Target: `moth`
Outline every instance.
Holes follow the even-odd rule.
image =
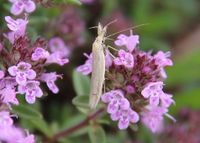
[[[99,101],[102,94],[102,92],[105,76],[105,57],[104,50],[105,46],[104,41],[105,43],[105,37],[107,29],[107,26],[103,27],[99,22],[98,26],[98,30],[97,31],[98,35],[93,43],[92,48],[92,67],[91,84],[90,94],[89,105],[91,109],[97,108],[96,107]]]
[[[102,94],[102,91],[105,78],[105,57],[104,50],[106,47],[106,45],[104,43],[107,37],[108,39],[109,37],[122,32],[125,31],[136,28],[147,24],[142,24],[137,26],[126,29],[123,30],[112,34],[106,37],[105,38],[108,25],[112,24],[113,23],[117,21],[115,20],[109,23],[104,27],[99,23],[97,33],[98,35],[93,43],[92,48],[92,68],[91,85],[89,101],[89,105],[91,109],[97,108],[96,107]]]

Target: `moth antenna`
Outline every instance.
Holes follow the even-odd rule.
[[[94,27],[90,27],[87,29],[97,29],[99,27],[97,26],[92,26]]]
[[[119,20],[115,19],[105,25],[105,27],[107,27],[112,24],[118,21]]]
[[[146,25],[149,25],[149,23],[145,23],[147,24],[141,24],[136,26],[130,27],[126,29],[120,31],[109,35],[106,37],[104,38],[108,38],[115,35],[126,31],[135,29]]]

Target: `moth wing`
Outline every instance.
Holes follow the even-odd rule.
[[[99,43],[94,43],[93,45],[92,54],[93,58],[92,65],[92,70],[91,85],[90,96],[90,100],[89,102],[90,108],[94,109],[97,105],[99,101],[102,94],[103,85],[105,76],[105,57],[103,49],[103,45]]]

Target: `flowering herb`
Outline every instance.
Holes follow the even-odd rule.
[[[171,52],[165,52],[159,51],[154,55],[150,52],[145,52],[139,49],[139,35],[132,35],[128,36],[126,35],[120,34],[114,42],[116,46],[117,52],[112,52],[112,57],[109,51],[105,60],[107,65],[107,71],[105,75],[106,91],[101,97],[102,101],[107,104],[107,111],[113,121],[118,121],[118,125],[119,129],[126,129],[131,124],[136,124],[139,120],[145,125],[153,132],[158,132],[162,129],[163,123],[163,116],[165,115],[174,120],[168,113],[168,109],[174,102],[172,95],[168,94],[163,91],[164,80],[166,79],[166,75],[164,69],[167,66],[172,66],[173,64],[169,57]],[[85,75],[91,73],[91,64],[87,64],[93,60],[92,54],[84,65],[79,66],[77,70]]]

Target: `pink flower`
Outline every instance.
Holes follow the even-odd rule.
[[[108,103],[108,105],[107,112],[111,114],[114,114],[115,113],[120,109],[126,110],[127,109],[131,106],[130,105],[129,101],[126,98],[125,99],[123,94],[122,91],[118,90],[112,90],[102,95],[101,98],[103,102]]]
[[[110,54],[109,50],[106,49],[105,52],[105,65],[108,70],[109,68],[112,64],[112,60],[113,62],[111,55],[110,56],[111,52]]]
[[[53,63],[58,64],[62,66],[70,61],[69,60],[67,57],[68,57],[70,53],[69,48],[65,45],[64,41],[60,38],[52,38],[49,42],[50,49],[51,53],[49,57],[48,57],[46,62],[47,64],[51,64]]]
[[[1,111],[0,114],[0,131],[1,129],[1,128],[5,128],[13,125],[13,121],[11,117],[10,118],[10,113],[6,111]]]
[[[92,71],[92,53],[89,55],[88,56],[85,52],[84,54],[87,58],[87,59],[84,64],[78,67],[77,70],[77,71],[82,73],[83,75],[87,75],[91,73]]]
[[[1,80],[4,76],[4,72],[0,70],[0,78]]]
[[[168,52],[165,53],[161,51],[158,52],[158,53],[154,55],[154,58],[157,65],[162,68],[163,67],[168,66],[172,66],[173,64],[172,60],[170,59],[169,58],[171,54],[172,53]]]
[[[135,49],[135,48],[138,43],[139,45],[139,36],[137,35],[133,35],[127,36],[123,34],[120,34],[117,38],[116,42],[115,40],[115,45],[120,46],[126,46],[130,53],[131,52]]]
[[[37,81],[29,81],[25,84],[27,85],[19,85],[18,88],[18,92],[21,94],[25,94],[25,98],[28,103],[31,104],[35,103],[36,99],[36,97],[40,98],[43,94],[43,93],[40,87],[39,88],[40,83]]]
[[[167,107],[169,107],[173,102],[174,104],[174,100],[173,100],[171,95],[167,94],[162,91],[163,87],[163,82],[159,81],[160,82],[154,82],[148,83],[144,89],[142,90],[141,94],[142,94],[144,98],[149,98],[150,105],[158,106],[161,100],[161,105]]]
[[[5,141],[7,143],[18,143],[17,141],[23,138],[24,138],[24,134],[22,130],[19,128],[14,127],[16,126],[8,126],[4,128],[1,128],[0,131],[0,141]]]
[[[40,78],[42,81],[46,82],[46,83],[48,87],[52,92],[56,94],[57,92],[58,94],[59,90],[57,86],[56,87],[55,82],[59,76],[60,78],[61,76],[56,74],[56,72],[52,72],[50,73],[43,73]]]
[[[58,37],[54,37],[56,38],[52,38],[49,42],[50,51],[53,53],[54,53],[58,52],[62,55],[60,56],[67,57],[71,54],[70,53],[69,47],[67,47],[62,39]]]
[[[20,37],[25,35],[26,27],[28,23],[29,22],[25,19],[17,19],[15,20],[10,17],[11,16],[6,16],[5,19],[7,23],[8,28],[13,32],[10,32],[6,35],[8,39],[11,43],[15,43],[13,42]]]
[[[138,116],[137,112],[134,111],[130,108],[126,109],[121,109],[116,112],[113,114],[111,114],[111,117],[113,121],[118,121],[118,127],[120,130],[127,129],[130,123],[137,123],[139,120],[139,114]]]
[[[27,81],[27,79],[31,79],[29,80],[35,79],[36,75],[36,72],[30,68],[32,67],[29,63],[23,62],[21,62],[16,65],[18,66],[12,66],[8,68],[8,71],[11,76],[15,76],[16,78],[16,82],[21,85],[25,85]]]
[[[51,55],[47,57],[46,65],[47,64],[53,64],[54,63],[59,65],[62,66],[69,62],[69,59],[68,58],[64,58],[60,52],[56,52],[51,54],[49,54]]]
[[[141,119],[144,125],[150,129],[153,133],[160,132],[162,130],[163,126],[163,115],[167,113],[169,111],[166,108],[154,106],[147,106],[146,109],[147,107],[147,111],[143,112],[142,117]]]
[[[17,141],[17,143],[35,143],[35,140],[34,135],[30,134],[32,135],[28,135],[28,136]]]
[[[33,54],[32,55],[31,59],[34,61],[37,61],[41,59],[45,59],[48,58],[49,54],[50,55],[48,51],[47,51],[42,48],[39,47],[35,49]]]
[[[115,65],[123,65],[127,68],[133,68],[134,66],[134,58],[132,54],[128,52],[126,52],[123,50],[119,50],[118,55],[120,57],[115,58],[114,61]]]
[[[36,8],[36,7],[35,3],[31,0],[9,0],[12,4],[11,10],[10,10],[12,14],[17,15],[21,14],[23,11],[27,11],[25,12],[29,13],[33,12]]]
[[[19,102],[16,97],[16,93],[15,89],[9,86],[6,86],[6,87],[0,90],[0,97],[2,100],[2,102],[8,105],[11,103],[12,104],[18,105],[19,103]]]

